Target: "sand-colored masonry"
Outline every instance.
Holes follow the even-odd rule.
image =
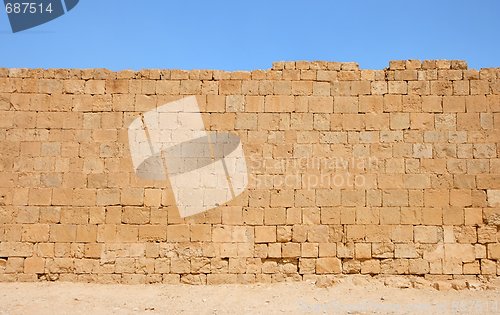
[[[386,70],[360,70],[355,63],[317,62],[277,62],[272,69],[247,72],[160,70],[141,71],[0,69],[0,281],[23,281],[52,280],[135,283],[241,283],[309,279],[322,275],[343,273],[424,275],[430,278],[456,278],[500,275],[500,68],[470,70],[464,61],[408,61],[392,61]],[[196,95],[207,130],[236,132],[241,138],[248,166],[249,187],[243,194],[221,207],[181,220],[168,182],[140,180],[132,167],[126,128],[140,114],[168,102]]]

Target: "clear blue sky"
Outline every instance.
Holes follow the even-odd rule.
[[[500,67],[500,0],[494,0],[365,0],[338,1],[292,0],[134,0],[82,0],[74,9],[56,20],[26,31],[12,34],[5,11],[0,11],[0,67],[71,68],[83,68],[102,67],[114,70],[127,69],[158,68],[247,70],[269,68],[273,61],[298,60],[356,61],[364,69],[383,69],[391,59],[466,59],[472,68]]]

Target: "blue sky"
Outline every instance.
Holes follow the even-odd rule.
[[[269,68],[273,61],[292,60],[356,61],[364,69],[381,69],[387,66],[389,60],[404,59],[466,59],[470,68],[500,67],[500,0],[420,0],[416,1],[388,0],[367,1],[299,0],[210,0],[81,0],[78,6],[60,18],[32,29],[12,34],[5,12],[0,11],[0,67],[67,68],[85,68],[102,67],[114,70],[152,68],[249,70]]]

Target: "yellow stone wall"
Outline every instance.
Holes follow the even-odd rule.
[[[276,62],[271,69],[246,72],[162,70],[125,71],[56,69],[0,69],[0,281],[26,281],[49,280],[136,283],[243,283],[309,279],[331,274],[406,274],[440,278],[498,276],[500,272],[500,68],[469,70],[465,61],[407,61],[392,61],[386,70],[361,70],[356,63],[320,62]],[[229,203],[195,216],[180,219],[168,182],[142,180],[135,175],[130,156],[127,129],[133,119],[157,106],[192,95],[196,95],[207,130],[237,132],[243,143],[250,181],[247,191]]]

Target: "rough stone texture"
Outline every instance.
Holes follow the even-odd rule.
[[[362,70],[354,63],[320,62],[276,62],[271,69],[247,72],[154,70],[112,72],[104,69],[64,70],[0,69],[0,281],[25,281],[48,280],[138,283],[168,283],[215,284],[286,281],[342,273],[422,275],[439,284],[441,280],[478,276],[495,277],[500,273],[499,229],[500,223],[500,68],[472,70],[462,61],[408,61],[392,61],[386,70]],[[128,146],[127,127],[140,113],[190,95],[196,95],[207,129],[233,131],[241,137],[247,160],[250,183],[246,192],[226,204],[196,216],[180,219],[168,182],[141,180],[134,175]]]

